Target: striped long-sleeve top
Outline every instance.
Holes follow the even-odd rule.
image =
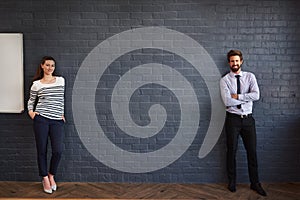
[[[64,95],[65,81],[63,77],[56,77],[56,81],[54,83],[48,84],[43,84],[40,80],[34,81],[31,87],[30,92],[30,98],[29,98],[27,106],[28,110],[32,110],[39,113],[42,116],[51,119],[57,120],[61,120],[63,115],[64,115]]]

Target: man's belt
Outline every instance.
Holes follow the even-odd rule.
[[[234,117],[243,118],[241,119],[252,117],[252,114],[241,115],[228,112],[226,112],[227,116]]]

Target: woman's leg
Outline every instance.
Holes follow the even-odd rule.
[[[47,152],[48,136],[49,128],[48,124],[47,119],[44,118],[38,115],[36,115],[34,119],[34,130],[36,143],[37,153],[37,158],[39,171],[39,175],[42,177],[46,177],[48,175],[47,164]]]
[[[57,170],[61,157],[63,147],[63,143],[64,133],[63,128],[64,122],[61,120],[51,120],[51,123],[49,132],[51,143],[52,150],[52,154],[50,164],[50,170],[48,175],[49,177],[50,182],[52,186],[56,185],[55,181],[54,180],[54,175],[56,174]]]

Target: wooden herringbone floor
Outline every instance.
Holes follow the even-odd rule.
[[[283,200],[300,200],[300,183],[268,183],[262,184],[268,194],[267,198],[260,196],[250,189],[248,184],[237,184],[237,192],[233,193],[229,192],[226,187],[226,184],[169,184],[127,183],[96,183],[68,182],[58,183],[58,190],[52,194],[47,194],[43,192],[41,183],[35,182],[0,182],[0,199],[20,199],[24,200],[39,199],[57,199],[57,198],[66,200],[71,199],[189,199],[218,200],[237,199],[242,200],[247,199],[251,200],[258,199]]]

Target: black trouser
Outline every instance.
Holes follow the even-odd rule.
[[[58,165],[60,161],[62,152],[63,132],[63,124],[64,124],[63,120],[54,120],[43,117],[39,115],[36,115],[34,119],[34,128],[36,144],[37,152],[37,156],[39,171],[39,175],[43,177],[48,175],[47,164],[47,153],[48,137],[50,137],[52,152],[52,154],[50,164],[50,168],[49,173],[53,175],[55,175],[57,171]]]
[[[259,183],[258,172],[257,158],[256,149],[256,134],[255,121],[252,115],[242,118],[238,115],[232,114],[227,112],[226,117],[225,127],[227,139],[227,169],[228,177],[229,181],[235,183],[236,179],[236,155],[238,144],[239,135],[241,136],[243,143],[247,153],[248,171],[251,184]]]

